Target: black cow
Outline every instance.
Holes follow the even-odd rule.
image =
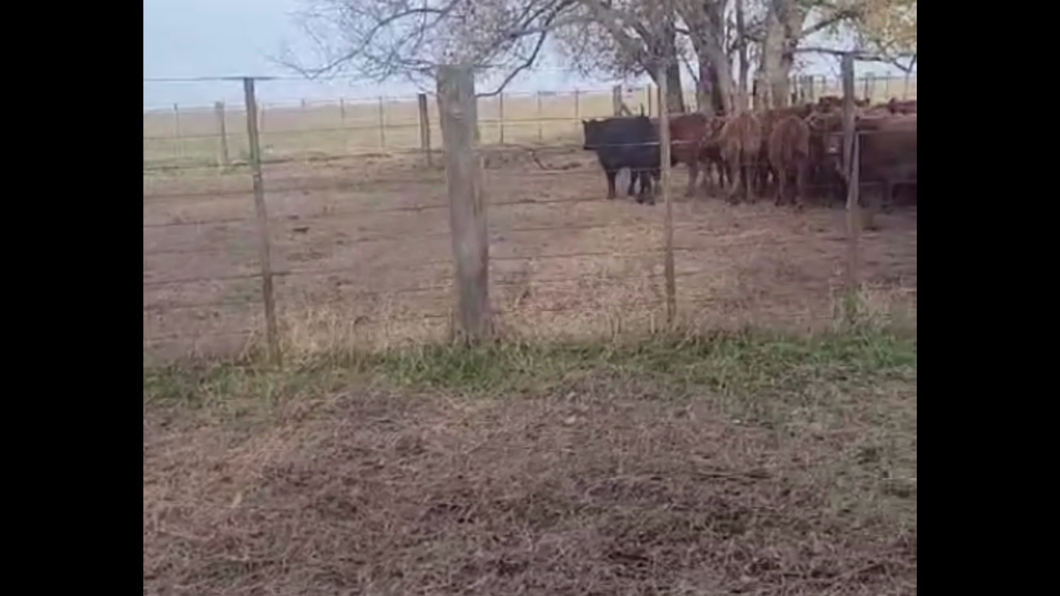
[[[636,180],[640,179],[640,191],[636,202],[654,204],[651,177],[658,181],[660,177],[660,151],[658,131],[650,119],[644,116],[582,120],[585,141],[583,149],[596,152],[599,162],[604,170],[608,184],[608,199],[614,199],[616,194],[615,181],[618,171],[625,168],[630,168],[630,179],[628,194],[632,197]]]

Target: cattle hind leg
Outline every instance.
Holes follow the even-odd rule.
[[[775,192],[775,200],[774,202],[775,206],[781,206],[785,200],[787,181],[787,172],[778,170],[776,173],[776,180],[777,182]]]
[[[655,205],[654,191],[659,187],[653,189],[652,184],[652,179],[654,172],[649,169],[639,170],[638,175],[640,179],[640,192],[638,193],[636,201],[641,204],[648,203],[646,204]]]
[[[607,200],[614,200],[616,197],[616,178],[619,171],[609,169],[604,171],[607,179],[608,187],[608,191]]]
[[[693,159],[688,166],[689,177],[687,187],[685,193],[685,197],[693,197],[695,193],[695,188],[699,175],[699,165],[697,161]],[[704,178],[709,177],[709,170],[704,170]],[[704,179],[704,184],[707,182]]]

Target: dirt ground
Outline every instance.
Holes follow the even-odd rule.
[[[273,269],[284,342],[316,345],[348,340],[391,344],[444,334],[450,322],[452,268],[444,171],[426,166],[422,157],[377,154],[319,163],[291,163],[267,166],[265,177]],[[485,174],[491,242],[491,299],[502,327],[533,334],[612,333],[628,327],[657,325],[664,313],[663,205],[642,206],[623,196],[613,202],[605,200],[605,180],[590,154],[574,150],[541,151],[539,157],[554,172],[539,169],[524,150],[488,153]],[[194,351],[219,352],[239,349],[263,331],[260,271],[250,176],[245,169],[223,175],[207,170],[144,174],[144,358]],[[687,174],[682,167],[673,174],[678,316],[709,325],[735,325],[751,322],[800,327],[830,324],[846,253],[843,209],[818,206],[799,214],[768,201],[732,206],[716,198],[682,197]],[[898,306],[916,315],[916,207],[911,205],[877,217],[879,229],[861,234],[861,276],[867,291],[888,313]]]

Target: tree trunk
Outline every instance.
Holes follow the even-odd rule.
[[[794,51],[799,43],[808,9],[801,3],[796,0],[772,0],[769,5],[765,38],[762,45],[761,71],[769,88],[770,101],[769,106],[776,107],[783,107],[788,105],[790,98],[790,77],[794,62]]]
[[[748,104],[748,85],[750,70],[747,47],[746,30],[744,15],[744,0],[736,0],[735,11],[739,72],[738,89],[736,103],[738,107],[736,111],[741,112],[747,110]]]
[[[701,87],[709,87],[711,109],[717,114],[731,114],[733,107],[733,91],[734,83],[731,66],[724,44],[724,32],[725,22],[723,18],[724,2],[712,2],[704,1],[703,12],[686,19],[691,33],[690,39],[699,58],[701,83]]]
[[[765,97],[760,98],[760,105],[765,109],[783,107],[787,105],[788,91],[788,80],[791,68],[791,57],[785,58],[784,52],[785,48],[784,30],[775,13],[770,11],[767,22],[765,38],[762,45],[760,71],[762,79],[759,86],[759,93],[765,92]]]
[[[667,65],[666,71],[667,87],[667,108],[671,114],[685,112],[685,104],[680,73],[680,65],[677,61],[676,51],[672,59]]]
[[[700,58],[698,72],[698,83],[696,91],[697,107],[699,112],[709,117],[718,114],[713,101],[713,97],[715,86],[715,77],[709,63]]]

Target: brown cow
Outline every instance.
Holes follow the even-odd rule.
[[[889,102],[885,105],[891,114],[904,114],[908,115],[917,113],[917,99],[901,101],[896,98],[892,97]]]
[[[685,196],[690,197],[694,194],[695,184],[698,178],[703,149],[709,130],[709,121],[707,117],[699,112],[675,115],[670,119],[669,124],[671,139],[671,166],[682,162],[688,166],[689,176]],[[706,169],[705,173],[704,188],[710,171]]]
[[[917,119],[915,114],[876,118],[860,118],[856,124],[859,147],[859,178],[861,187],[882,191],[881,202],[886,204],[891,202],[895,186],[899,184],[916,184],[917,174]],[[880,204],[870,200],[870,204],[875,207]],[[874,191],[870,196],[876,196]]]
[[[795,184],[795,194],[791,201],[801,209],[805,190],[805,179],[809,165],[810,153],[809,143],[810,131],[809,127],[803,119],[795,115],[787,115],[775,122],[767,142],[769,162],[774,172],[777,183],[775,204],[779,206],[785,199],[787,182],[793,177]]]
[[[726,165],[731,183],[729,194],[730,202],[734,202],[741,184],[745,201],[750,201],[753,196],[752,186],[762,142],[761,125],[757,117],[750,113],[744,112],[731,118],[723,125],[720,135],[721,152]]]
[[[707,136],[701,148],[700,160],[705,164],[704,186],[713,185],[713,180],[710,169],[716,170],[718,174],[718,184],[724,189],[728,178],[724,160],[722,155],[720,139],[721,131],[727,119],[722,116],[709,117]]]
[[[810,131],[809,144],[809,173],[810,183],[824,195],[830,194],[835,201],[845,201],[845,184],[840,176],[842,172],[841,143],[842,119],[840,112],[816,112],[805,120]]]
[[[843,100],[841,96],[827,95],[819,98],[814,111],[821,112],[842,111]],[[870,99],[862,99],[860,100],[855,98],[854,103],[856,108],[868,108],[870,105]]]
[[[810,103],[767,110],[758,116],[762,127],[762,145],[759,156],[758,166],[756,174],[757,178],[756,182],[760,195],[766,195],[770,176],[771,162],[769,155],[769,139],[775,123],[788,116],[792,116],[802,119],[808,117],[814,110],[814,106]],[[773,172],[775,181],[778,173]]]
[[[869,196],[874,198],[877,190],[882,190],[882,201],[870,201],[874,208],[881,203],[890,203],[896,184],[916,183],[916,114],[908,115],[866,116],[857,118],[855,125],[859,146],[859,185],[865,190],[872,191]],[[846,175],[842,167],[842,122],[839,114],[826,116],[815,116],[807,120],[813,131],[811,138],[811,156],[815,159],[823,152],[822,175],[830,172],[833,180],[837,178],[842,187],[846,187]],[[845,196],[845,188],[839,188]]]

